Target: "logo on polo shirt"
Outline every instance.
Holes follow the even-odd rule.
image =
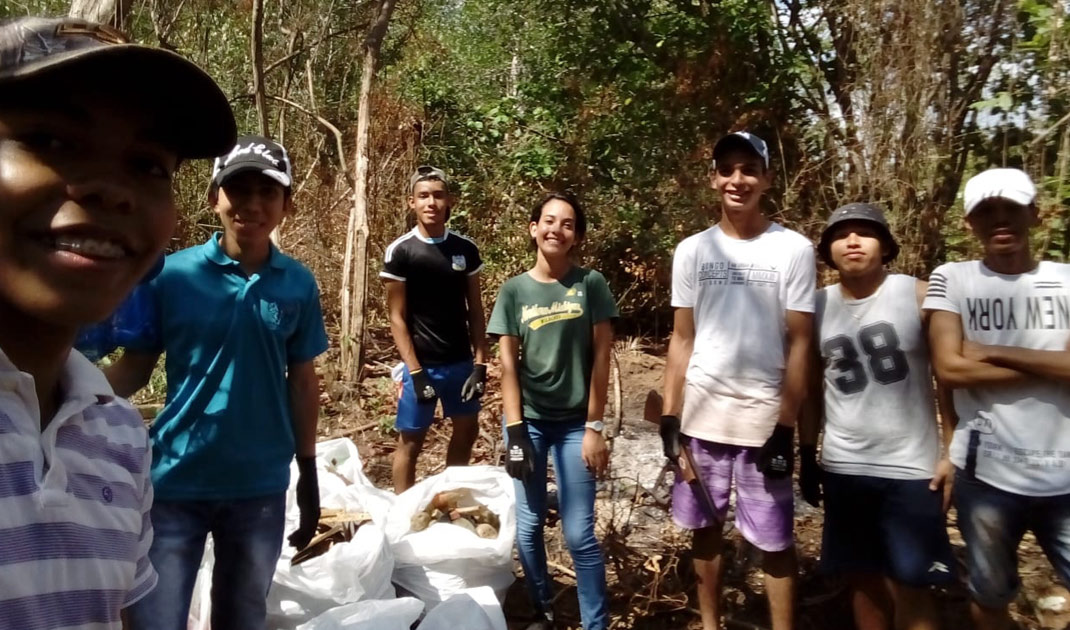
[[[464,271],[466,268],[466,261],[465,256],[461,255],[453,255],[452,258],[452,269],[455,271]]]
[[[104,502],[109,503],[113,501],[114,497],[113,490],[108,486],[103,486],[101,490],[101,494]]]
[[[260,305],[260,315],[265,326],[272,331],[281,331],[285,334],[289,334],[296,325],[300,310],[296,302],[285,300],[278,300],[262,299]]]

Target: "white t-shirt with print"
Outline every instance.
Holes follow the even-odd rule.
[[[718,225],[681,241],[673,257],[672,306],[693,309],[695,332],[694,348],[686,371],[682,433],[708,441],[744,446],[761,446],[771,433],[779,413],[781,388],[786,360],[786,311],[814,312],[816,271],[813,244],[804,236],[773,222],[765,232],[749,240],[727,237]]]
[[[955,389],[954,394],[955,408],[959,417],[950,452],[953,464],[964,469],[972,459],[977,478],[1002,490],[1028,496],[1050,496],[1070,493],[1070,385],[1038,377],[1022,384]],[[923,308],[960,314],[965,339],[976,343],[1055,351],[1066,350],[1070,335],[1070,265],[1042,261],[1032,272],[1006,276],[992,271],[979,261],[944,264],[933,271]]]

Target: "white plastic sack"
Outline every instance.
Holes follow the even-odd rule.
[[[489,587],[480,587],[462,591],[451,596],[431,610],[424,618],[416,630],[507,630],[506,620],[500,604],[494,591]]]
[[[289,565],[297,550],[285,543],[278,563],[268,598],[268,623],[273,630],[290,630],[340,605],[365,600],[394,598],[396,594],[391,581],[395,561],[380,524],[385,521],[394,495],[374,487],[364,474],[356,447],[349,438],[317,443],[317,464],[321,503],[323,508],[369,513],[374,520],[360,526],[350,542],[332,546],[326,553],[295,566]],[[299,520],[299,510],[296,504],[297,470],[291,470],[291,486],[287,494],[287,532],[295,531]]]
[[[394,582],[400,589],[421,599],[430,609],[453,594],[475,587],[488,586],[494,589],[500,600],[514,579],[512,571],[515,534],[515,493],[512,479],[500,468],[488,466],[449,467],[441,474],[425,479],[397,497],[387,519],[386,534],[395,556]],[[411,517],[426,507],[437,493],[458,488],[472,489],[473,497],[498,515],[500,521],[499,536],[494,539],[484,539],[469,531],[451,524],[433,523],[422,532],[411,532]]]
[[[425,607],[419,600],[412,598],[400,598],[389,600],[357,602],[334,608],[299,626],[296,630],[408,630],[419,617]]]
[[[210,630],[211,604],[210,597],[211,593],[212,573],[214,566],[214,545],[212,535],[207,537],[201,564],[197,574],[190,607],[187,625],[188,630]]]

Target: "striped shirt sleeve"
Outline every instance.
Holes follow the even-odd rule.
[[[954,288],[949,282],[949,278],[952,274],[949,263],[936,268],[930,276],[928,287],[922,308],[926,310],[938,310],[959,313],[960,309],[955,299]]]

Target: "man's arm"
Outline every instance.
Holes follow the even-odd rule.
[[[105,376],[118,396],[128,398],[141,389],[148,383],[161,353],[149,353],[126,350],[117,362],[103,369]]]
[[[520,338],[509,335],[502,335],[499,339],[499,351],[502,371],[501,380],[503,407],[507,425],[520,424],[523,420],[519,376]]]
[[[315,457],[315,446],[319,414],[319,379],[316,373],[313,360],[288,365],[287,381],[289,390],[292,419],[296,444],[296,454],[298,458]]]
[[[952,388],[1007,385],[1022,382],[1028,378],[1024,372],[986,362],[975,356],[968,356],[964,351],[964,336],[960,314],[949,311],[936,310],[931,312],[928,318],[929,340],[933,368],[938,380],[946,387]]]
[[[593,363],[590,383],[589,400],[587,415],[587,420],[603,420],[607,398],[611,352],[613,341],[612,323],[609,319],[593,325]]]
[[[486,363],[489,354],[486,339],[486,324],[481,295],[480,273],[476,273],[468,276],[467,283],[468,326],[474,354],[475,363]],[[392,332],[393,330],[393,317],[392,322]]]
[[[385,282],[387,290],[387,300],[390,322],[391,333],[396,347],[402,360],[411,372],[417,370],[421,367],[416,355],[414,346],[407,323],[406,287],[404,282],[391,280]]]
[[[784,382],[782,389],[778,423],[790,427],[795,427],[810,381],[810,372],[812,359],[813,313],[788,310],[786,314],[787,338],[787,352]]]
[[[664,378],[664,397],[662,415],[679,416],[682,411],[684,386],[687,368],[693,351],[695,338],[695,330],[693,314],[693,308],[680,308],[674,310],[674,327],[670,340]]]
[[[800,447],[816,447],[823,423],[824,407],[823,384],[824,378],[822,362],[816,347],[809,354],[809,365],[807,372],[809,382],[808,391],[803,402],[799,420],[799,441]]]
[[[966,352],[987,363],[1031,374],[1040,377],[1063,382],[1070,382],[1070,351],[1037,350],[1010,346],[1003,346],[968,344]]]

